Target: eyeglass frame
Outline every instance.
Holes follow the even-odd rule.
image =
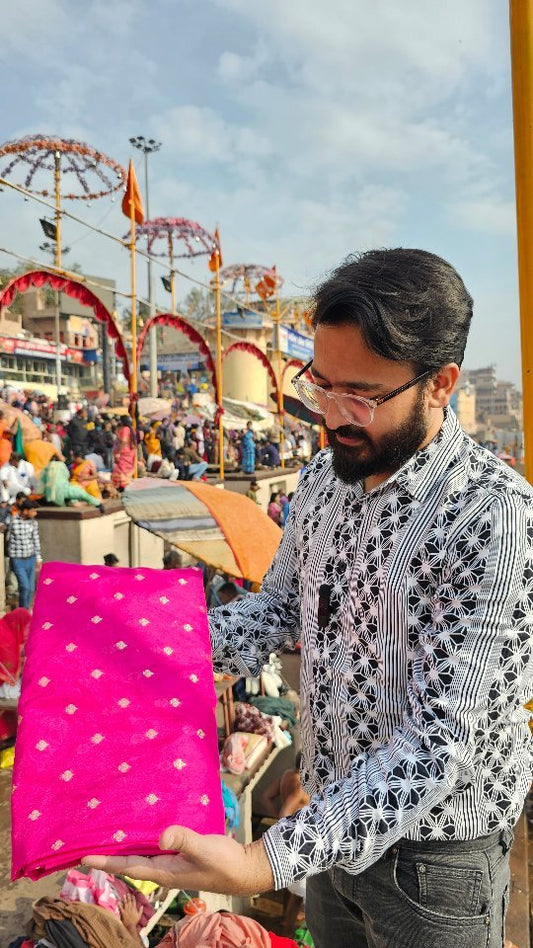
[[[351,423],[358,427],[367,427],[373,423],[375,409],[384,403],[388,401],[412,387],[435,372],[435,369],[429,369],[420,374],[416,377],[400,386],[391,392],[373,399],[369,399],[362,396],[346,393],[339,394],[325,391],[322,387],[313,382],[308,382],[302,379],[307,384],[319,389],[326,398],[334,399],[343,398],[351,398],[363,403],[368,407],[370,414],[370,420],[367,425],[359,425],[355,422]],[[302,401],[298,388],[297,383],[301,378],[312,366],[314,360],[310,360],[291,380],[299,398]],[[326,412],[322,412],[318,410],[319,414],[325,417]]]

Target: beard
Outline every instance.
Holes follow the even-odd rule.
[[[372,475],[391,474],[400,468],[415,454],[427,437],[429,424],[425,414],[423,392],[421,392],[409,415],[399,427],[374,441],[369,438],[364,428],[347,425],[334,429],[326,428],[332,453],[332,464],[335,475],[343,482],[352,485]],[[344,445],[338,441],[337,434],[342,437],[357,438],[362,442],[357,446]]]

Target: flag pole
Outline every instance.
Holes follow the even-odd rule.
[[[533,161],[532,148],[533,118],[533,9],[530,0],[510,0],[511,65],[512,77],[517,229],[522,371],[523,387],[523,417],[525,476],[533,484],[533,270],[531,264],[533,253]]]
[[[130,382],[131,396],[132,425],[135,439],[135,460],[134,477],[138,477],[138,450],[137,427],[137,394],[138,390],[137,367],[137,325],[136,302],[136,237],[135,204],[131,194],[129,205],[130,213],[130,243],[131,265],[131,335],[132,345],[131,378]]]
[[[221,314],[221,296],[220,273],[220,248],[218,230],[218,226],[216,230],[217,238],[217,245],[215,249],[216,268],[215,273],[216,319],[217,374],[217,387],[218,421],[219,459],[219,474],[221,481],[224,481],[225,472],[224,467],[224,436],[222,402],[223,396],[222,357]]]

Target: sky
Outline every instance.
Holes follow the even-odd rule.
[[[349,254],[375,247],[420,247],[444,256],[458,269],[475,301],[474,319],[464,365],[472,369],[495,363],[499,377],[521,386],[508,6],[504,0],[306,0],[149,0],[18,0],[3,6],[0,58],[4,92],[1,127],[3,142],[39,133],[86,141],[125,166],[132,154],[143,185],[142,156],[130,148],[129,137],[141,134],[161,142],[161,150],[150,157],[150,216],[184,217],[200,222],[210,233],[219,224],[224,264],[243,262],[277,266],[287,295],[304,295]],[[79,263],[85,272],[112,278],[125,293],[129,291],[129,258],[123,248],[65,219],[62,240],[72,248],[64,264]],[[38,205],[6,190],[0,194],[0,246],[42,260]],[[117,199],[104,198],[91,204],[70,201],[66,209],[120,237],[129,229]],[[205,259],[182,265],[185,271],[201,281],[208,277]],[[158,308],[169,309],[169,297],[156,279]],[[183,298],[191,285],[181,278],[177,297]],[[145,292],[144,264],[140,264],[139,290]],[[13,262],[0,252],[0,268]]]

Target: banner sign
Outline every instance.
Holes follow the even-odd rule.
[[[280,338],[280,348],[283,354],[302,360],[305,363],[309,362],[313,357],[314,346],[312,338],[302,334],[286,326],[281,325],[279,328]]]
[[[56,344],[50,341],[41,339],[21,339],[10,337],[0,337],[0,352],[8,354],[25,356],[31,358],[51,359],[56,359]],[[60,354],[62,360],[74,362],[81,364],[85,361],[85,357],[95,350],[90,350],[85,351],[77,349],[72,349],[60,343]],[[95,361],[90,359],[87,361]]]
[[[158,354],[158,370],[165,371],[181,371],[196,370],[204,367],[205,361],[201,354],[193,352],[184,352],[180,353]]]
[[[227,311],[222,314],[222,324],[225,328],[244,329],[259,329],[263,328],[263,316],[259,313],[253,312],[243,307],[239,307],[236,311]]]

